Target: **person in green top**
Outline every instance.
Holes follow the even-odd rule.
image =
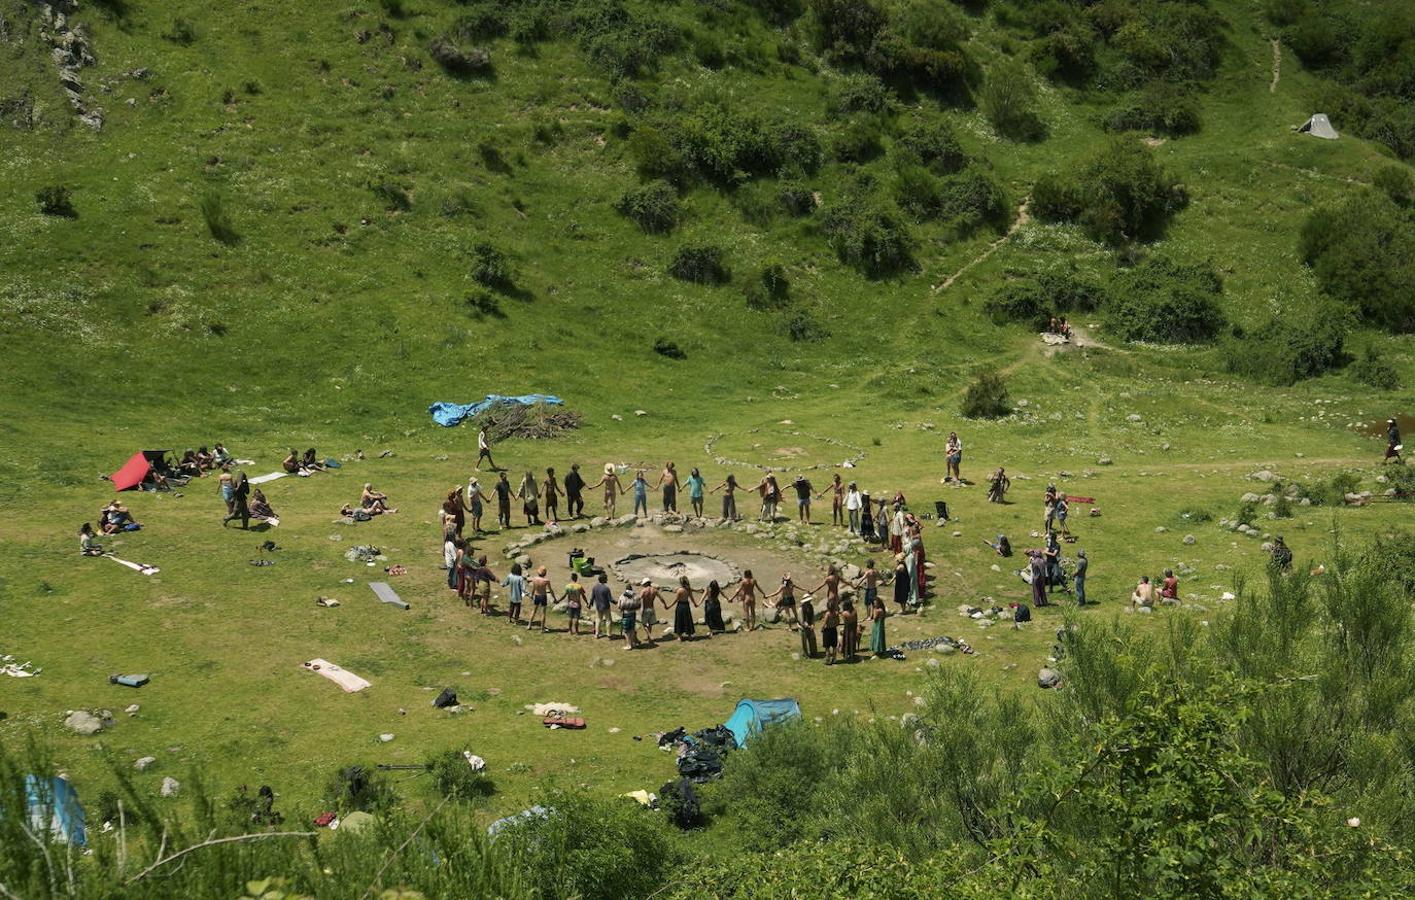
[[[882,599],[877,597],[870,611],[872,625],[869,650],[877,657],[882,657],[888,647],[885,628],[885,619],[887,612]]]
[[[580,627],[581,615],[586,597],[586,590],[578,581],[578,573],[571,573],[569,582],[564,588],[561,598],[567,605],[570,626],[569,630],[572,635],[580,634]]]
[[[695,516],[702,519],[704,513],[704,503],[705,481],[701,475],[699,469],[695,467],[686,482],[690,500]]]

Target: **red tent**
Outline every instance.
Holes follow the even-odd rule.
[[[136,453],[116,472],[110,477],[117,492],[135,488],[147,479],[154,463],[160,463],[168,450],[144,450]]]

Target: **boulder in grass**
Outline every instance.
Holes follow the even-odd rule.
[[[1053,669],[1049,668],[1041,668],[1038,674],[1038,686],[1044,689],[1050,689],[1058,687],[1061,683],[1062,679],[1060,673]]]

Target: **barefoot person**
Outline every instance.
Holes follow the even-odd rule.
[[[549,598],[553,588],[545,567],[541,565],[530,581],[529,588],[531,595],[533,609],[527,625],[527,630],[532,630],[535,625],[537,615],[541,616],[541,633],[548,633],[547,618]]]
[[[374,514],[396,513],[398,509],[389,507],[387,494],[373,490],[371,483],[365,483],[361,494],[360,507]],[[243,475],[239,476],[244,480]]]
[[[852,662],[856,659],[859,643],[859,629],[858,616],[851,601],[843,601],[840,616],[841,638],[841,654],[844,659]]]
[[[680,576],[671,604],[674,612],[673,634],[680,643],[694,637],[695,631],[692,610],[697,606],[696,593],[690,586],[689,579],[685,576]],[[669,608],[669,603],[665,602],[665,609]]]
[[[703,518],[705,481],[701,475],[699,469],[695,467],[691,471],[690,475],[686,482],[691,506],[695,517]]]
[[[950,433],[945,447],[946,461],[946,482],[954,482],[961,483],[960,467],[962,455],[962,444],[955,431]]]
[[[490,502],[490,498],[483,493],[480,487],[479,480],[474,476],[469,479],[466,490],[466,506],[470,514],[472,531],[479,535],[483,533],[481,522],[484,511],[484,502]]]
[[[604,492],[603,498],[605,515],[612,518],[616,515],[616,509],[617,497],[625,491],[620,482],[613,463],[605,463],[602,478],[594,485],[590,486],[590,489],[603,488]]]
[[[839,473],[835,473],[831,485],[828,489],[832,496],[832,525],[841,526],[845,524],[845,500],[846,488]]]
[[[756,612],[757,591],[758,587],[751,570],[746,569],[736,591],[730,601],[740,601],[743,608],[743,615],[744,627],[749,631],[757,629]]]
[[[679,478],[674,463],[670,461],[665,463],[655,488],[662,487],[662,511],[666,513],[670,512],[677,513],[676,503]]]
[[[1133,607],[1154,607],[1154,590],[1148,575],[1143,575],[1132,594],[1131,603]]]
[[[509,574],[502,582],[502,586],[507,589],[508,611],[508,623],[517,625],[521,624],[521,614],[524,595],[526,591],[527,583],[522,573],[522,567],[518,564],[513,564]]]
[[[218,489],[220,495],[225,505],[228,515],[233,509],[233,498],[234,486],[229,464],[222,466],[219,476]]]
[[[883,601],[877,598],[873,604],[868,608],[868,614],[871,621],[871,634],[869,648],[872,654],[877,658],[883,658],[888,647],[885,628],[885,620],[887,612]]]
[[[857,483],[852,481],[848,485],[843,498],[843,505],[848,521],[848,529],[851,534],[860,534],[862,525],[861,514],[862,507],[866,501],[866,497],[858,488]]]
[[[647,499],[648,484],[643,470],[638,470],[635,478],[631,484],[633,495],[634,515],[648,518]],[[641,613],[646,612],[641,609]]]
[[[645,634],[645,643],[651,645],[655,644],[652,628],[658,621],[654,604],[659,600],[659,590],[652,584],[652,580],[644,577],[640,582],[640,587],[638,592],[640,625],[643,629]]]
[[[990,502],[1000,504],[1005,502],[1005,496],[1010,486],[1010,481],[1003,467],[999,466],[990,477],[987,497]]]
[[[528,526],[539,526],[544,524],[540,518],[539,507],[539,496],[540,490],[533,473],[528,470],[517,489],[515,496],[523,502],[523,513],[526,517]]]
[[[794,631],[800,625],[796,605],[795,584],[789,572],[782,576],[781,583],[777,590],[765,596],[763,600],[770,601],[775,600],[774,606],[785,616],[789,616],[789,628]]]
[[[840,588],[842,579],[835,565],[830,563],[821,584],[806,593],[808,595],[825,591],[827,605],[833,601],[838,603],[840,599]]]
[[[738,515],[736,505],[735,493],[739,487],[734,475],[728,474],[722,483],[712,489],[710,493],[724,492],[722,503],[722,519],[729,521],[738,521]]]
[[[91,523],[86,522],[81,525],[79,535],[81,554],[85,556],[102,556],[104,552],[101,546],[97,543],[95,534]]]
[[[827,603],[821,626],[821,644],[825,657],[825,665],[830,666],[835,664],[838,643],[840,616],[838,604]]]
[[[579,635],[581,616],[586,600],[586,592],[584,588],[579,582],[578,573],[573,572],[569,576],[570,580],[562,592],[561,599],[565,602],[569,620],[569,630],[572,635]]]
[[[222,521],[223,527],[235,519],[240,519],[242,529],[249,529],[250,511],[248,505],[248,500],[251,489],[246,474],[242,471],[237,473],[233,482],[232,499],[228,513]],[[365,484],[365,493],[370,487]]]
[[[558,508],[560,492],[560,486],[553,467],[547,467],[546,472],[546,477],[542,487],[546,516],[551,523],[558,523]]]
[[[611,608],[615,602],[612,592],[607,583],[607,575],[602,571],[597,577],[596,583],[592,586],[590,594],[590,604],[594,613],[593,637],[598,638],[602,637],[607,639],[611,637]]]
[[[792,486],[797,493],[798,513],[798,520],[805,524],[812,524],[810,506],[813,494],[813,485],[803,472],[793,481]]]
[[[724,633],[726,628],[722,612],[722,591],[718,581],[712,579],[707,587],[703,602],[705,625],[710,635]]]
[[[624,650],[631,650],[636,648],[639,644],[636,633],[637,623],[637,617],[641,604],[639,597],[639,592],[627,584],[618,602],[618,609],[621,619],[621,633],[625,640]]]
[[[800,623],[801,655],[803,660],[814,659],[817,654],[817,645],[815,629],[815,622],[816,618],[811,595],[806,593],[799,602]]]

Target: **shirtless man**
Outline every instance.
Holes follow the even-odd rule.
[[[619,480],[612,463],[605,463],[603,477],[595,484],[590,486],[590,489],[604,487],[604,505],[606,517],[615,517],[617,496],[625,492]]]
[[[832,495],[832,525],[839,526],[845,525],[845,500],[846,488],[839,473],[834,473],[832,484],[828,489]]]
[[[746,569],[736,591],[729,602],[740,601],[742,603],[744,624],[748,631],[754,630],[758,627],[756,617],[757,584],[750,569]]]
[[[808,592],[814,594],[825,590],[827,604],[839,602],[840,598],[839,592],[842,579],[834,564],[828,566],[826,576],[818,587]]]
[[[546,515],[550,522],[558,524],[558,501],[560,494],[560,487],[553,467],[547,467],[546,472],[546,478],[542,486],[542,494],[544,498]]]
[[[671,512],[677,512],[676,499],[679,480],[674,463],[670,461],[665,463],[655,487],[662,487],[662,511],[666,513]]]
[[[540,566],[530,582],[530,590],[533,608],[527,626],[528,631],[533,629],[537,614],[541,617],[541,633],[547,633],[548,629],[546,620],[548,608],[549,597],[553,589],[545,567]]]

